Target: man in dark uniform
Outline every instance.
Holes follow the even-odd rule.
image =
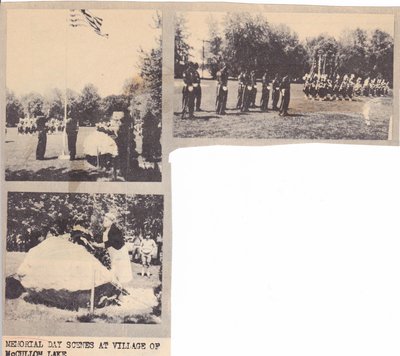
[[[36,153],[36,159],[39,160],[44,160],[45,150],[46,152],[47,136],[47,129],[46,124],[48,120],[48,116],[42,115],[41,115],[37,117],[36,125],[37,123],[38,141]]]
[[[249,111],[251,95],[252,91],[251,77],[249,71],[250,70],[246,70],[242,79],[243,87],[242,93],[241,108],[240,106],[241,112],[247,112]]]
[[[201,111],[201,97],[202,99],[201,81],[200,75],[198,72],[199,65],[196,63],[195,62],[193,72],[194,76],[194,80],[193,84],[194,88],[194,95],[195,105],[196,111]]]
[[[252,70],[250,74],[250,84],[252,87],[250,95],[250,101],[249,105],[251,108],[255,108],[256,107],[255,102],[256,101],[257,89],[256,74],[254,70]]]
[[[245,84],[244,85],[245,77],[245,71],[243,70],[242,69],[238,77],[238,90],[237,103],[236,108],[239,109],[241,108],[242,104],[242,100],[243,92]]]
[[[183,107],[182,118],[184,118],[185,114],[188,113],[190,119],[194,117],[193,113],[194,111],[194,87],[193,85],[196,79],[195,74],[194,66],[192,62],[189,62],[188,66],[183,75],[184,86],[182,90],[183,97],[182,101]]]
[[[282,80],[281,84],[280,85],[280,90],[282,98],[280,107],[280,111],[279,115],[282,116],[286,116],[288,115],[288,111],[290,100],[290,80],[288,75],[286,75]]]
[[[270,93],[269,84],[268,74],[267,70],[266,70],[262,78],[262,96],[260,101],[260,105],[261,111],[267,111],[268,107],[269,97]]]
[[[76,156],[76,147],[77,137],[79,129],[79,124],[78,120],[75,116],[71,118],[71,112],[70,112],[66,122],[66,131],[68,144],[68,148],[70,156],[70,160],[75,160]]]
[[[278,110],[278,103],[280,96],[280,85],[279,76],[277,73],[271,84],[272,90],[272,110]]]
[[[216,113],[220,115],[224,115],[226,110],[226,106],[228,93],[228,71],[226,66],[224,66],[217,74],[217,82]]]

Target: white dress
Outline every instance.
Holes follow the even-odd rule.
[[[129,253],[125,243],[122,248],[118,250],[111,246],[107,248],[110,256],[111,264],[111,271],[119,283],[124,284],[129,283],[133,278],[130,260]],[[110,228],[107,228],[103,234],[103,242],[108,241],[108,235]]]

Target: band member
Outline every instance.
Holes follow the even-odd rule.
[[[279,76],[277,73],[271,84],[272,90],[272,110],[278,110],[278,104],[280,96],[280,85]]]
[[[73,117],[68,117],[67,121],[66,122],[66,131],[68,144],[68,148],[70,156],[70,160],[75,160],[76,156],[76,147],[77,137],[79,129],[79,124],[78,120],[75,116]]]
[[[193,84],[194,88],[194,98],[196,111],[201,111],[201,101],[202,97],[201,82],[201,78],[199,72],[198,74],[198,70],[199,66],[198,63],[195,63],[194,66],[194,80]]]
[[[217,74],[217,82],[216,103],[216,113],[220,115],[224,115],[226,110],[226,106],[228,93],[228,71],[226,66],[224,66]]]
[[[252,91],[253,87],[251,81],[251,77],[249,71],[250,70],[246,70],[242,80],[243,86],[241,104],[241,112],[247,112],[249,111],[251,96]]]
[[[268,107],[269,97],[270,93],[269,84],[268,73],[266,70],[262,78],[262,94],[260,102],[260,105],[261,111],[267,111]]]
[[[194,92],[194,88],[193,84],[194,84],[196,80],[196,76],[193,63],[189,62],[188,66],[183,75],[184,86],[182,90],[183,97],[182,98],[182,103],[183,107],[182,118],[184,118],[186,113],[188,113],[190,119],[194,117],[193,112],[194,114],[194,103],[195,97]]]
[[[250,92],[250,101],[249,105],[251,108],[255,108],[256,107],[255,102],[256,101],[257,89],[256,74],[254,70],[252,70],[250,74],[250,84],[252,87],[251,91]]]
[[[239,75],[238,78],[238,90],[237,103],[236,108],[239,109],[242,107],[242,103],[243,91],[245,86],[245,82],[246,74],[244,70],[242,70]]]
[[[286,75],[282,80],[281,84],[280,85],[280,90],[282,98],[280,107],[280,111],[279,115],[282,116],[286,116],[288,115],[288,111],[290,100],[290,81],[289,76]]]
[[[48,119],[49,118],[43,115],[41,115],[37,117],[36,126],[37,124],[38,137],[38,141],[36,153],[36,159],[39,160],[43,160],[45,154],[47,142],[47,130],[46,123]]]

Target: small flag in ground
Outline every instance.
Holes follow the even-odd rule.
[[[88,10],[83,9],[79,10],[70,10],[70,27],[91,27],[95,32],[97,34],[103,37],[108,37],[108,34],[102,33],[101,29],[103,21],[103,19],[99,17],[92,15]]]

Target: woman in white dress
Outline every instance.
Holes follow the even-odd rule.
[[[116,216],[109,212],[104,217],[103,225],[105,229],[103,233],[103,243],[93,243],[94,246],[99,247],[106,248],[110,256],[111,264],[111,271],[114,275],[117,281],[123,286],[129,283],[133,279],[130,260],[128,250],[122,233],[116,224]]]

